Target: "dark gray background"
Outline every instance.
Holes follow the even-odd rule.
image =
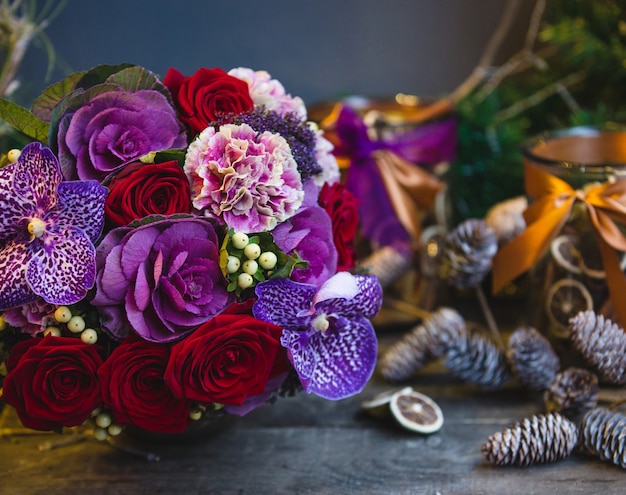
[[[229,1],[207,0],[109,0],[105,1],[69,0],[65,8],[46,30],[57,54],[56,69],[51,78],[45,82],[45,54],[36,42],[32,45],[22,71],[22,94],[36,95],[46,86],[74,70],[84,70],[102,63],[130,62],[142,65],[162,76],[171,65],[189,76],[199,67],[220,67],[226,70],[239,65],[266,70],[282,82],[290,94],[301,96],[308,104],[349,95],[386,96],[401,92],[430,96],[437,96],[450,91],[465,79],[477,62],[504,9],[505,0],[247,0]],[[522,13],[534,4],[528,0],[520,13],[520,17],[499,54],[499,61],[520,47],[527,24]]]

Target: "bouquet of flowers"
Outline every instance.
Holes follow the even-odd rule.
[[[225,414],[243,415],[277,396],[302,389],[334,401],[360,392],[374,371],[378,343],[370,320],[380,309],[382,292],[376,276],[355,273],[353,241],[357,227],[356,200],[343,186],[331,145],[307,118],[306,106],[266,72],[242,68],[229,70],[202,68],[188,77],[172,67],[162,79],[140,66],[124,64],[75,73],[46,89],[29,110],[5,100],[0,101],[0,117],[33,140],[21,150],[9,150],[0,169],[0,320],[3,360],[2,401],[14,407],[24,426],[41,431],[81,425],[93,417],[98,439],[118,434],[127,424],[152,432],[180,433],[199,418]]]

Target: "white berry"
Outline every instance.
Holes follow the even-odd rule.
[[[203,415],[203,411],[198,408],[191,408],[189,412],[189,416],[191,420],[196,421],[200,420],[201,419]]]
[[[97,426],[101,428],[107,428],[112,424],[112,420],[111,416],[107,413],[101,412],[103,413],[98,414],[95,421]]]
[[[100,441],[104,441],[108,438],[109,434],[107,430],[108,429],[100,428],[94,428],[93,433],[96,440]]]
[[[82,332],[80,337],[82,342],[88,344],[94,344],[97,342],[98,338],[97,332],[93,329],[91,328],[87,328]]]
[[[249,243],[244,249],[244,255],[249,259],[254,260],[259,257],[261,253],[261,249],[259,245],[255,243]]]
[[[243,289],[245,289],[251,286],[253,282],[253,278],[250,274],[246,273],[241,273],[238,277],[237,282],[239,287]]]
[[[108,428],[108,434],[112,436],[117,436],[122,433],[123,429],[122,426],[115,424],[111,424]]]
[[[70,309],[66,306],[60,306],[55,310],[54,314],[54,318],[57,322],[62,323],[67,323],[72,318],[72,314]]]
[[[232,239],[232,245],[237,249],[243,249],[247,246],[249,242],[249,238],[248,235],[242,232],[237,232],[233,234]]]
[[[236,256],[229,255],[227,260],[226,271],[229,273],[234,273],[238,271],[240,267],[241,263],[239,258],[235,257]]]
[[[257,272],[258,268],[258,263],[254,260],[248,260],[243,263],[243,270],[246,274],[253,275]]]
[[[18,160],[21,154],[21,150],[17,149],[12,149],[8,151],[7,156],[9,162],[14,163]]]
[[[44,332],[44,336],[48,336],[49,335],[57,337],[61,336],[61,329],[55,326],[48,326]]]
[[[67,323],[67,327],[70,332],[75,333],[79,333],[84,330],[86,325],[84,319],[80,316],[72,316]]]
[[[270,270],[276,266],[277,262],[277,257],[275,253],[268,251],[262,253],[259,258],[258,262],[263,269]]]

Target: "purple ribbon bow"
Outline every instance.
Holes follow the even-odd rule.
[[[380,247],[389,246],[404,254],[409,254],[411,250],[411,241],[410,236],[397,217],[381,176],[373,153],[378,150],[387,150],[418,166],[429,167],[438,163],[451,160],[454,156],[456,143],[456,119],[452,117],[442,120],[423,124],[414,129],[379,140],[370,139],[367,128],[359,114],[353,108],[343,105],[335,125],[337,134],[341,141],[340,152],[351,160],[346,179],[346,186],[359,200],[359,213],[363,235]]]

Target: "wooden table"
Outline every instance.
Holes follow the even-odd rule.
[[[276,404],[263,407],[236,421],[216,435],[182,443],[172,442],[163,443],[135,442],[134,447],[160,455],[158,463],[118,450],[106,443],[89,440],[45,451],[37,449],[42,442],[63,438],[53,434],[24,435],[0,438],[0,495],[121,494],[144,495],[342,494],[422,494],[426,495],[479,494],[624,494],[626,490],[626,471],[580,453],[554,464],[526,468],[496,467],[486,462],[481,453],[481,445],[489,435],[541,409],[541,398],[512,384],[497,392],[485,392],[456,380],[444,370],[434,368],[416,377],[411,385],[436,400],[444,411],[445,421],[442,430],[427,437],[401,429],[391,420],[378,420],[362,413],[359,406],[363,400],[392,387],[376,375],[361,395],[337,402],[331,402],[304,394],[278,400]],[[400,336],[392,334],[381,336],[381,350]],[[14,420],[5,414],[5,428]]]

